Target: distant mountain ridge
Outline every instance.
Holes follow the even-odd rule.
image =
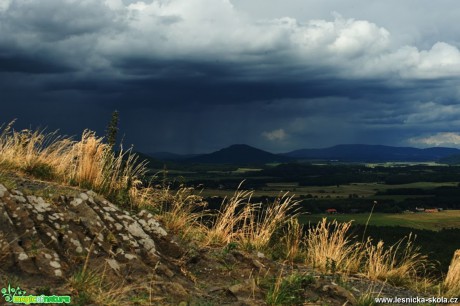
[[[414,162],[433,161],[437,161],[443,158],[456,154],[460,154],[460,150],[455,148],[435,147],[422,149],[411,147],[399,147],[379,145],[351,144],[344,144],[322,149],[305,149],[297,150],[283,154],[285,156],[298,159],[322,159],[344,161],[380,162],[393,161],[410,161]]]
[[[411,147],[400,147],[380,145],[352,144],[345,144],[319,149],[302,149],[280,154],[275,154],[244,144],[236,144],[208,154],[183,155],[165,152],[152,153],[148,155],[159,160],[179,161],[185,163],[232,164],[256,164],[292,162],[298,160],[325,160],[329,161],[333,160],[347,162],[422,162],[443,160],[448,157],[456,155],[460,155],[460,150],[455,148],[435,147],[422,149]]]
[[[212,153],[201,155],[187,159],[184,161],[197,163],[234,164],[261,164],[283,162],[288,162],[293,160],[288,157],[280,155],[275,154],[243,144],[235,144]]]

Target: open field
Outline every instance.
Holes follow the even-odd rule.
[[[376,226],[398,226],[438,231],[444,228],[460,228],[460,210],[447,210],[436,213],[407,213],[399,214],[377,213],[372,214],[369,225]],[[305,215],[298,217],[302,224],[315,223],[325,217],[332,221],[334,219],[340,222],[346,222],[354,219],[354,224],[366,224],[369,217],[369,213],[362,213],[358,214],[345,214],[329,215],[323,214]]]
[[[433,161],[429,162],[394,162],[374,163],[366,163],[366,166],[369,167],[373,168],[378,167],[396,167],[415,166],[420,165],[436,167],[443,166],[448,166],[445,164],[443,164]]]
[[[352,194],[354,194],[361,198],[364,197],[372,197],[376,199],[382,198],[383,199],[389,197],[384,195],[375,196],[376,192],[392,189],[431,189],[444,186],[449,187],[457,186],[458,182],[443,182],[439,183],[435,182],[419,182],[406,184],[390,185],[379,183],[357,183],[329,186],[298,186],[297,183],[288,182],[284,183],[268,183],[267,186],[260,188],[254,191],[254,197],[266,196],[273,197],[279,195],[280,192],[288,192],[292,194],[297,198],[309,195],[320,198],[345,198]],[[231,196],[234,192],[234,190],[216,189],[210,189],[204,188],[202,195],[205,196],[222,196],[220,197]],[[420,195],[400,195],[398,196],[392,195],[391,198],[399,198],[420,197]]]
[[[456,186],[459,182],[444,182],[440,183],[432,182],[416,182],[416,183],[389,185],[382,183],[354,183],[341,185],[327,186],[298,186],[293,183],[279,183],[267,184],[267,187],[261,189],[259,192],[283,190],[292,192],[297,195],[306,195],[308,194],[320,196],[330,195],[331,197],[336,196],[347,196],[350,194],[356,194],[360,197],[365,197],[372,196],[377,192],[389,189],[410,189],[414,188],[421,189],[431,189],[444,186]]]

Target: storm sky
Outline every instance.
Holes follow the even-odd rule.
[[[153,0],[148,1],[108,0],[0,0],[0,124],[17,118],[16,129],[41,126],[51,131],[58,129],[64,134],[78,136],[86,127],[103,135],[113,109],[120,111],[120,129],[124,144],[144,152],[169,151],[180,153],[210,152],[235,143],[244,143],[274,152],[286,152],[294,149],[324,147],[337,144],[357,143],[423,147],[440,146],[460,147],[460,36],[458,0],[429,1],[425,0],[327,0]]]

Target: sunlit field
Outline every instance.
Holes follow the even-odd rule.
[[[319,198],[346,198],[351,194],[355,194],[359,197],[372,197],[372,199],[384,199],[389,197],[384,195],[374,196],[377,192],[389,189],[415,188],[422,189],[430,189],[444,186],[449,187],[457,186],[458,182],[443,182],[439,183],[435,182],[420,182],[405,184],[390,185],[378,183],[357,183],[329,186],[300,186],[296,183],[268,183],[266,187],[255,190],[254,197],[265,196],[273,197],[279,195],[280,190],[284,192],[288,191],[296,196],[295,198],[310,195]],[[203,196],[231,196],[233,192],[232,190],[209,189],[205,188],[203,191]],[[391,195],[391,199],[399,198],[420,197],[420,195]]]
[[[380,226],[398,226],[409,227],[417,229],[424,229],[438,231],[444,228],[460,228],[460,210],[447,210],[436,213],[405,213],[399,214],[377,213],[373,213],[369,221],[369,225]],[[346,214],[328,215],[324,214],[304,215],[299,217],[299,222],[306,224],[319,222],[322,218],[327,217],[329,221],[336,220],[343,223],[352,220],[354,224],[366,224],[369,217],[369,213],[360,213],[358,214]]]

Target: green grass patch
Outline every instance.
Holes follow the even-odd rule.
[[[447,210],[436,213],[405,213],[399,214],[377,213],[373,213],[369,223],[372,226],[399,226],[420,229],[424,229],[438,231],[444,228],[460,228],[460,210]],[[339,222],[346,222],[353,220],[355,224],[365,225],[369,217],[369,213],[360,213],[358,214],[347,214],[329,215],[323,214],[303,215],[299,217],[299,222],[304,224],[320,222],[325,216],[329,221],[336,220]]]
[[[267,305],[300,305],[306,299],[303,295],[304,289],[307,285],[314,283],[314,279],[312,275],[294,274],[284,277],[279,276],[277,279],[272,280],[266,299]]]
[[[340,198],[347,198],[351,195],[355,195],[360,198],[385,199],[393,199],[401,201],[407,198],[424,197],[428,195],[418,195],[414,194],[408,195],[382,195],[376,196],[376,192],[382,192],[389,189],[433,189],[439,187],[454,187],[458,185],[458,182],[444,182],[440,183],[432,182],[420,182],[405,184],[391,185],[380,183],[357,183],[328,186],[300,186],[295,182],[281,182],[277,183],[267,183],[266,186],[256,189],[254,193],[254,197],[268,196],[269,197],[275,197],[279,195],[280,191],[288,191],[295,195],[297,199],[308,196],[316,197],[320,199],[323,198],[333,199]],[[234,189],[218,189],[204,188],[202,196],[213,196],[228,197],[234,194]]]

